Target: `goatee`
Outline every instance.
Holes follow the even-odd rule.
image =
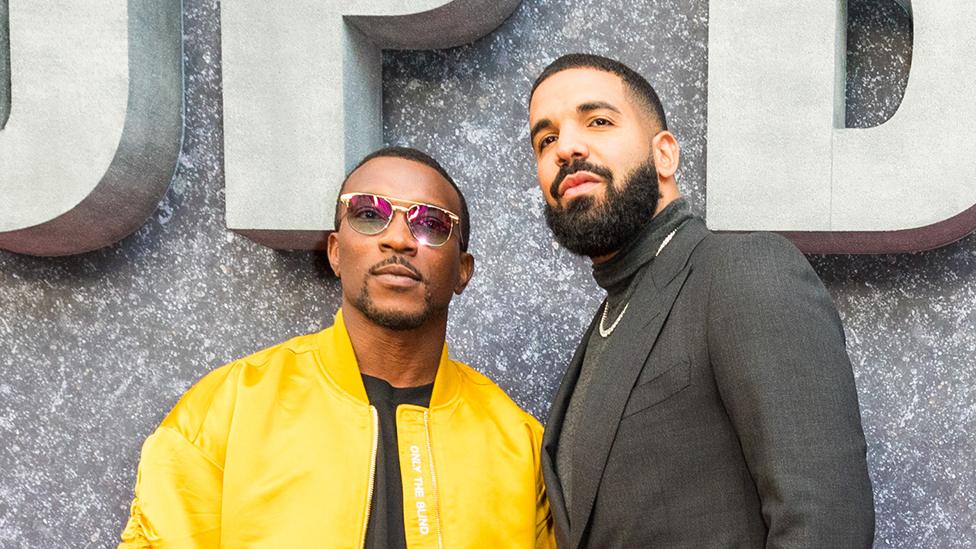
[[[392,256],[386,260],[379,262],[370,269],[371,274],[379,268],[389,264],[397,264],[402,265],[413,271],[419,277],[424,290],[424,296],[423,307],[420,311],[412,312],[393,310],[385,310],[378,307],[369,292],[368,279],[364,279],[360,293],[353,299],[353,306],[361,312],[371,322],[382,327],[396,331],[401,331],[417,329],[426,323],[436,314],[442,313],[445,308],[435,306],[429,286],[428,280],[407,260],[397,256]]]
[[[583,170],[602,175],[606,182],[605,195],[601,203],[587,195],[575,198],[565,206],[560,205],[552,206],[546,203],[545,212],[546,221],[558,243],[574,254],[592,257],[604,256],[619,250],[647,223],[651,220],[656,210],[660,194],[656,171],[652,157],[648,159],[628,175],[618,189],[611,172],[603,167],[594,165],[579,159],[561,169],[553,185],[554,190],[565,176]]]
[[[387,329],[397,331],[413,330],[422,326],[438,312],[433,305],[429,290],[425,291],[423,310],[411,313],[402,311],[380,309],[372,298],[365,283],[361,291],[352,304],[370,321],[375,324]]]

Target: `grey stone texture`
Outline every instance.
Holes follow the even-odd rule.
[[[0,252],[0,547],[113,547],[125,519],[141,443],[183,392],[204,373],[232,359],[329,323],[339,301],[339,287],[321,254],[274,252],[228,231],[224,226],[218,0],[185,0],[186,135],[177,175],[166,197],[148,223],[116,246],[79,256],[46,260]],[[708,2],[704,0],[615,1],[526,0],[498,31],[468,46],[433,52],[388,52],[384,54],[385,141],[422,147],[441,159],[465,191],[473,213],[472,250],[479,260],[472,286],[454,303],[448,337],[453,354],[491,376],[521,404],[541,419],[575,344],[602,296],[585,263],[556,247],[545,227],[526,130],[526,98],[532,80],[548,61],[567,51],[584,50],[617,56],[649,76],[660,91],[684,155],[678,180],[697,211],[704,213]],[[976,235],[936,251],[907,255],[810,257],[837,303],[845,324],[860,396],[878,512],[876,548],[952,548],[976,545]],[[892,0],[851,0],[848,111],[849,126],[871,126],[886,120],[897,107],[911,58],[911,22]]]

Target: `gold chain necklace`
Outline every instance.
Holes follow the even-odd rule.
[[[607,320],[609,304],[609,300],[607,300],[604,306],[601,320],[598,326],[600,335],[605,338],[609,336],[615,329],[621,321],[629,306],[629,300],[609,328],[605,328],[604,326]],[[675,235],[677,229],[673,229],[664,239],[656,252],[654,257],[656,258]]]

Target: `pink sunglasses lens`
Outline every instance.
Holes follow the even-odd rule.
[[[353,196],[349,199],[347,218],[351,227],[358,232],[368,235],[373,235],[381,232],[387,227],[394,211],[390,202],[383,198],[378,196],[362,194]]]
[[[453,222],[449,214],[445,211],[437,207],[425,205],[414,205],[409,210],[407,216],[411,232],[417,240],[427,245],[438,246],[442,245],[450,238]]]

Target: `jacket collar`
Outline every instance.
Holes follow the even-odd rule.
[[[641,311],[620,326],[601,358],[603,368],[595,373],[584,405],[582,422],[577,427],[572,469],[574,487],[571,508],[567,510],[571,529],[569,548],[581,547],[597,494],[625,407],[638,376],[645,367],[646,361],[691,271],[690,255],[709,233],[699,218],[692,218],[684,222],[670,243],[648,267],[650,273],[641,282],[630,302],[633,312]],[[661,373],[668,364],[656,362],[646,365],[648,377],[652,379]]]
[[[656,265],[650,269],[656,288],[664,288],[686,267],[691,255],[698,245],[709,233],[703,220],[697,217],[691,217],[682,222],[671,241],[656,260]]]
[[[591,439],[580,444],[585,450],[576,449],[572,475],[577,473],[573,509],[567,509],[555,465],[555,458],[562,425],[569,400],[575,388],[588,340],[600,319],[600,308],[596,313],[588,329],[580,342],[553,401],[543,438],[542,465],[554,520],[555,532],[559,547],[577,548],[581,545],[596,494],[626,401],[639,373],[690,270],[689,260],[694,250],[709,233],[702,221],[696,217],[684,221],[671,241],[648,267],[650,273],[642,279],[633,299],[632,311],[643,311],[641,319],[631,318],[619,328],[620,333],[613,336],[622,343],[607,351],[604,360],[614,368],[603,368],[604,382],[594,379],[589,399],[594,403],[584,411],[584,424],[577,426],[577,437]]]
[[[343,395],[361,404],[369,404],[358,363],[340,310],[335,315],[334,324],[318,334],[318,357],[323,374]],[[434,409],[452,404],[459,394],[461,378],[457,368],[449,358],[446,342],[442,350],[432,392],[430,408]]]

